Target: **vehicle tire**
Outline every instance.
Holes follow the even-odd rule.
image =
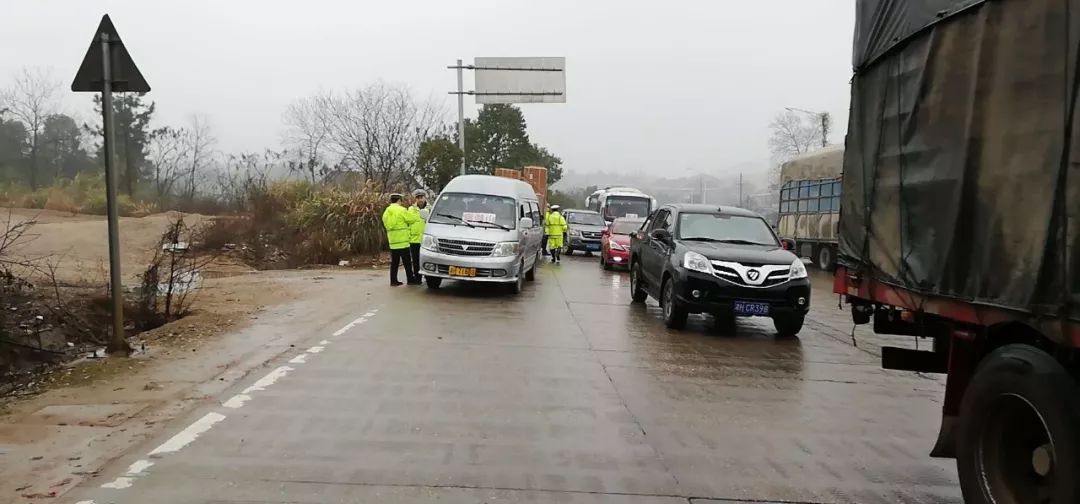
[[[685,325],[688,317],[688,313],[684,307],[680,304],[675,294],[675,281],[669,278],[664,281],[661,292],[661,306],[665,325],[669,328],[674,329],[682,329]]]
[[[644,303],[648,297],[648,293],[641,285],[640,279],[641,275],[640,268],[640,263],[635,262],[631,267],[630,281],[631,295],[632,302],[637,303]]]
[[[720,313],[714,314],[713,327],[713,331],[718,334],[734,335],[736,331],[736,318],[734,312],[722,312]]]
[[[611,270],[612,268],[611,264],[607,261],[605,256],[602,251],[600,257],[600,263],[603,269],[606,270]]]
[[[429,289],[439,289],[441,285],[443,279],[441,277],[427,276],[424,278]]]
[[[519,273],[515,282],[510,285],[511,293],[515,295],[520,294],[524,288],[525,276],[522,272],[524,269],[524,261],[522,261],[520,266]]]
[[[957,445],[957,465],[962,493],[966,503],[1023,503],[1032,502],[1059,504],[1080,502],[1080,435],[1080,388],[1072,374],[1050,355],[1032,346],[1021,344],[1013,344],[999,348],[983,359],[968,386],[961,403]]]
[[[805,317],[804,315],[789,315],[787,316],[778,316],[773,318],[774,326],[779,336],[784,338],[795,337],[799,332],[803,325]]]
[[[538,251],[533,265],[527,273],[526,271],[525,278],[526,281],[535,281],[536,273],[536,269],[541,262],[541,255],[539,251]]]
[[[569,246],[565,246],[563,252],[564,254],[568,256],[572,256],[573,254],[574,249],[570,248]]]
[[[835,263],[835,253],[832,246],[828,245],[822,245],[818,247],[815,259],[816,264],[821,270],[828,271],[832,271]]]

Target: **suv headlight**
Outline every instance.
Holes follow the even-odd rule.
[[[581,231],[576,229],[570,229],[567,233],[571,236],[580,237],[581,235]]]
[[[513,256],[518,254],[521,249],[519,242],[499,242],[493,249],[492,255],[498,257]]]
[[[708,274],[713,274],[713,269],[711,263],[708,258],[701,254],[693,251],[689,251],[684,254],[683,264],[684,268],[690,270]]]
[[[806,267],[802,260],[797,258],[791,265],[789,272],[789,279],[797,279],[806,278],[808,274]]]
[[[421,248],[428,250],[436,251],[438,246],[437,240],[433,236],[425,234],[422,238]]]

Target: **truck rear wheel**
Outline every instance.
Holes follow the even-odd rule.
[[[987,356],[979,366],[966,391],[961,405],[957,465],[962,492],[966,503],[1035,503],[1060,504],[1080,502],[1080,480],[1076,476],[1080,471],[1080,391],[1075,378],[1058,362],[1048,354],[1030,345],[1014,344],[1002,347]]]
[[[835,260],[835,254],[832,246],[827,244],[819,246],[815,260],[816,263],[819,268],[825,271],[832,271]]]

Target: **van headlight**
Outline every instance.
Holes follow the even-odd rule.
[[[499,242],[494,248],[492,252],[492,256],[500,257],[515,256],[521,251],[521,247],[519,242]]]
[[[713,269],[711,263],[708,258],[701,254],[693,251],[689,251],[684,254],[683,265],[686,269],[712,275],[713,273]]]
[[[436,239],[432,235],[425,234],[422,238],[421,248],[428,250],[436,251],[438,243]]]
[[[791,265],[789,272],[789,279],[797,279],[806,278],[808,274],[806,267],[802,260],[797,258]]]
[[[581,235],[581,231],[576,229],[570,229],[568,232],[569,236],[578,237],[582,236]]]

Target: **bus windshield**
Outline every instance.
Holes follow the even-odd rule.
[[[604,211],[605,218],[610,219],[625,217],[645,217],[649,215],[650,199],[646,197],[622,196],[612,196],[607,198],[605,212]]]

